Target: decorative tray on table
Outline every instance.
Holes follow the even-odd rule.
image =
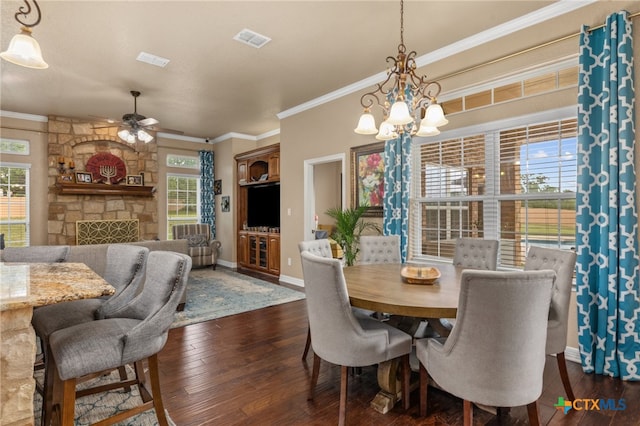
[[[404,281],[410,284],[415,284],[432,285],[440,278],[441,274],[437,268],[433,267],[429,267],[414,265],[408,265],[402,267],[401,271],[401,275]]]

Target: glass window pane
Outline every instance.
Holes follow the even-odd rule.
[[[494,103],[502,102],[522,97],[522,84],[519,82],[495,88],[494,91]]]
[[[530,96],[536,94],[550,91],[556,89],[556,73],[547,74],[528,79],[524,81],[524,96]]]
[[[465,110],[468,110],[479,107],[489,105],[492,103],[491,90],[488,90],[480,92],[474,94],[465,96]]]

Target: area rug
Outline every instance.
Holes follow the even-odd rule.
[[[122,389],[117,389],[106,392],[85,396],[76,400],[75,413],[75,426],[90,425],[118,413],[139,405],[142,403],[137,386],[133,386],[131,392],[126,392]],[[115,424],[119,426],[154,426],[158,424],[154,408]],[[77,389],[84,389],[119,380],[118,372],[114,371],[111,375],[104,376],[79,384]],[[40,425],[42,399],[40,394],[36,391],[34,395],[34,425]],[[42,383],[44,370],[37,370],[34,375],[37,382]],[[130,378],[134,377],[133,369],[127,365],[127,373]],[[169,425],[176,426],[170,418],[167,412]]]
[[[215,271],[208,268],[193,269],[190,274],[187,289],[187,297],[184,311],[176,313],[172,328],[180,327],[196,323],[258,309],[299,300],[305,298],[304,293],[226,269],[219,268]]]

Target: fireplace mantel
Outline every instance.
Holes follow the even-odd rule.
[[[154,192],[155,187],[149,186],[134,186],[82,183],[57,182],[55,186],[57,193],[61,195],[118,195],[144,197],[152,197]]]

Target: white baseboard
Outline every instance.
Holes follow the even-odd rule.
[[[571,347],[566,347],[565,350],[565,358],[566,360],[581,364],[581,359],[579,349]]]
[[[233,269],[236,269],[237,267],[237,263],[235,262],[231,262],[220,259],[218,259],[217,262],[218,266],[219,265]]]
[[[297,278],[289,276],[284,275],[280,275],[279,277],[279,281],[288,284],[294,285],[300,287],[304,287],[304,280]]]

